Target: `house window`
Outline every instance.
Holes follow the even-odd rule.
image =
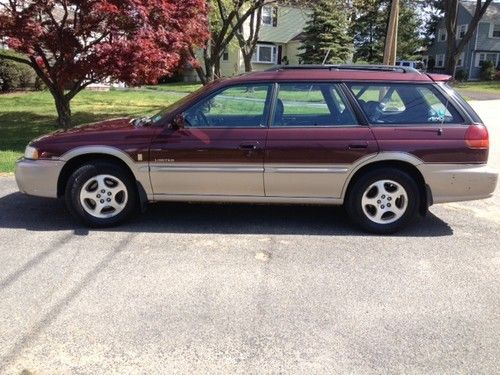
[[[276,27],[277,25],[278,8],[273,6],[266,6],[262,8],[262,12],[261,21],[263,25],[271,26]]]
[[[277,47],[273,45],[269,45],[257,44],[256,49],[252,58],[252,62],[261,63],[276,64],[277,62]]]
[[[457,37],[458,39],[462,39],[465,35],[467,31],[468,27],[467,23],[462,25],[459,25],[457,28]]]
[[[464,62],[465,58],[465,52],[462,52],[459,56],[457,60],[457,65],[455,66],[459,67],[463,67]]]
[[[447,33],[446,29],[439,29],[438,32],[438,41],[443,42],[447,40]]]
[[[445,59],[445,54],[437,54],[436,57],[436,65],[434,65],[438,68],[440,68],[444,67]]]
[[[493,27],[492,33],[492,37],[499,38],[500,38],[500,24],[494,24]]]
[[[497,54],[495,53],[480,53],[476,55],[476,62],[475,66],[477,67],[481,67],[483,65],[484,61],[489,61],[493,62],[494,66],[498,65],[497,64]]]
[[[222,56],[222,60],[225,61],[229,61],[229,51],[226,49],[225,49]]]

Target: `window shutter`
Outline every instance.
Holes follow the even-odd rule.
[[[492,38],[493,37],[494,23],[489,23],[489,38]]]
[[[279,45],[278,48],[277,60],[277,64],[281,64],[282,62],[282,49],[283,49],[281,45]]]
[[[278,21],[278,9],[277,7],[273,7],[272,14],[272,25],[273,27],[277,27]]]

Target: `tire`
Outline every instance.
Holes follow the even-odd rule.
[[[137,188],[134,180],[129,171],[118,165],[111,162],[101,161],[95,161],[80,167],[72,173],[68,180],[65,191],[65,200],[67,208],[73,216],[87,226],[97,228],[110,227],[121,223],[129,219],[139,206]]]
[[[419,189],[416,182],[408,173],[396,168],[377,168],[366,173],[356,180],[349,191],[345,204],[346,210],[352,221],[366,231],[377,234],[389,234],[397,232],[408,225],[417,217],[421,199]]]

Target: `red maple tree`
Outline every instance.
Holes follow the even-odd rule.
[[[47,86],[55,100],[59,126],[65,128],[71,126],[71,114],[70,101],[89,84],[112,78],[129,84],[156,83],[160,77],[167,75],[177,68],[191,46],[204,44],[208,37],[207,22],[207,5],[205,0],[0,0],[0,39],[6,40],[9,47],[23,54],[26,58],[0,54],[0,58],[10,59],[31,66]]]

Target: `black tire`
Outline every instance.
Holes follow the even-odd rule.
[[[103,228],[117,225],[129,219],[139,206],[137,187],[134,179],[129,171],[117,164],[105,161],[95,161],[84,165],[75,170],[69,178],[65,190],[65,202],[68,210],[74,217],[87,226],[95,228]],[[80,194],[84,186],[89,180],[98,175],[107,175],[112,176],[120,180],[126,188],[126,202],[124,199],[122,211],[111,217],[103,218],[95,217],[88,213],[81,203]]]
[[[363,230],[377,234],[389,234],[397,232],[411,223],[418,215],[421,197],[418,186],[414,179],[407,173],[399,169],[393,168],[378,168],[367,172],[362,175],[354,182],[349,191],[344,205],[347,212],[353,222],[360,226]],[[403,212],[399,218],[395,215],[386,219],[389,223],[377,223],[367,214],[365,210],[370,214],[370,210],[363,208],[362,200],[364,195],[372,185],[383,180],[388,180],[393,181],[400,185],[404,188],[407,198],[405,208],[399,212]],[[374,207],[375,211],[384,206]],[[404,208],[404,204],[401,204],[401,208]],[[373,206],[365,206],[371,209]],[[382,200],[381,205],[385,204]],[[396,220],[391,223],[390,220]]]

